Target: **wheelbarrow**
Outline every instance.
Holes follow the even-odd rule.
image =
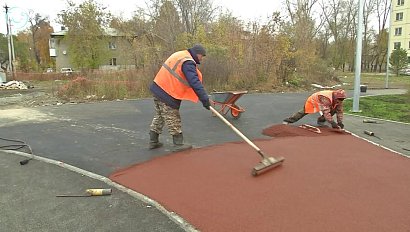
[[[235,104],[238,99],[243,95],[247,93],[249,91],[229,91],[225,92],[212,92],[211,95],[211,102],[216,110],[220,113],[220,114],[225,115],[230,111],[231,115],[234,119],[238,119],[245,110],[245,109]]]

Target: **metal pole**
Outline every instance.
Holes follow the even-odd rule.
[[[359,2],[358,16],[357,31],[356,46],[355,67],[355,73],[354,90],[353,107],[352,111],[355,112],[360,112],[359,108],[360,88],[361,63],[362,47],[362,42],[363,20],[363,0],[358,0]]]
[[[11,22],[10,18],[9,21],[10,19],[9,24],[10,39],[11,45],[12,61],[14,61],[16,60],[15,57],[14,45],[13,38],[11,23]],[[16,72],[16,68],[14,67],[14,63],[12,62],[12,71],[13,79],[15,78]]]
[[[12,55],[11,46],[9,24],[8,11],[9,7],[6,5],[4,6],[6,13],[6,21],[7,33],[8,49],[8,55],[9,53],[8,60],[8,72],[11,73],[9,72],[13,73],[12,68]]]
[[[385,84],[385,88],[388,89],[389,87],[389,66],[391,50],[390,42],[391,30],[391,23],[390,23],[393,17],[391,14],[392,10],[392,5],[389,10],[390,12],[390,20],[389,24],[388,39],[387,41],[388,45],[387,50],[386,67],[386,73]]]
[[[388,89],[389,87],[389,68],[390,52],[391,54],[390,49],[390,32],[389,30],[388,41],[388,48],[387,52],[386,69],[385,85],[385,89]]]

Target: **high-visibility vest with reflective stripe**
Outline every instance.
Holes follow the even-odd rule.
[[[329,99],[332,106],[333,104],[333,96],[332,98],[333,91],[329,90],[323,90],[325,91],[320,91],[313,94],[306,100],[305,105],[305,113],[316,113],[323,110],[321,103],[320,105],[319,102],[319,95],[323,96]]]
[[[198,97],[192,88],[187,81],[186,77],[182,71],[182,65],[185,61],[190,60],[195,61],[187,50],[183,51],[180,51],[173,54],[166,60],[159,71],[153,81],[162,88],[166,92],[171,96],[177,99],[182,100],[188,100],[194,102],[198,102]],[[202,74],[197,67],[196,70],[200,81],[202,84]]]

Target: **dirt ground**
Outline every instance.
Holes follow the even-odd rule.
[[[34,83],[25,83],[28,87],[28,89],[0,89],[0,109],[5,109],[31,107],[43,106],[52,105],[62,104],[67,103],[59,98],[53,93],[53,86],[47,86],[43,84],[39,83],[40,84]]]

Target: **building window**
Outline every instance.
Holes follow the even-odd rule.
[[[118,65],[117,64],[117,59],[115,58],[111,58],[109,62],[109,65],[114,66]]]
[[[398,0],[397,3],[398,6],[400,6],[404,5],[404,0]]]
[[[50,49],[55,49],[56,48],[55,43],[56,43],[54,38],[50,38],[49,43],[49,44]]]
[[[394,49],[400,49],[401,45],[401,43],[399,42],[394,42]]]
[[[409,42],[409,50],[410,48],[410,40]]]
[[[401,36],[402,34],[402,29],[400,26],[399,28],[395,28],[395,36]]]
[[[116,49],[116,44],[113,42],[109,42],[109,49]]]
[[[396,21],[402,21],[403,19],[403,12],[399,12],[401,13],[396,13]]]

